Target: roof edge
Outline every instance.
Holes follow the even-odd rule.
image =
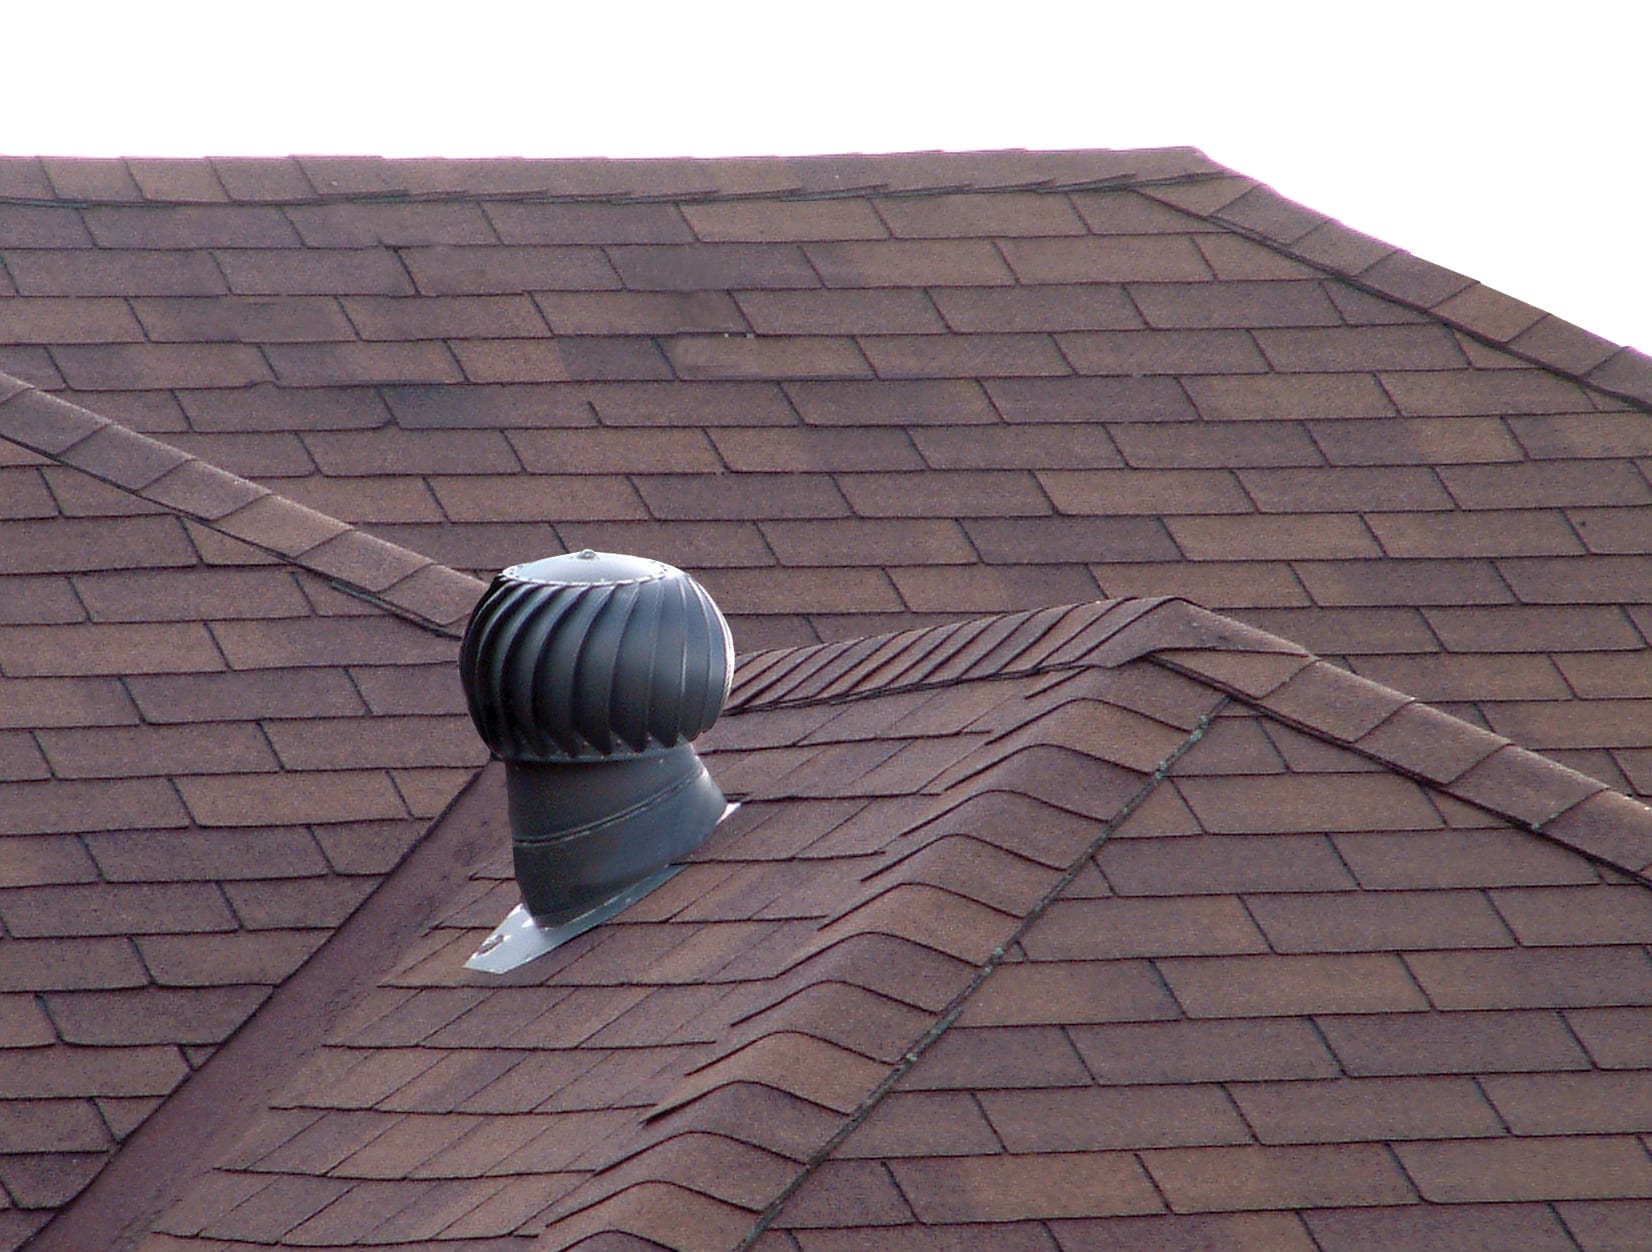
[[[1285,639],[1178,598],[1108,600],[976,619],[845,643],[771,650],[739,658],[728,713],[838,702],[978,680],[1098,666],[1111,669],[1142,658],[1199,681],[1322,741],[1342,747],[1508,822],[1652,885],[1652,808],[1606,784],[1403,693],[1352,673]]]
[[[810,199],[845,196],[1135,188],[1168,206],[1242,235],[1294,260],[1425,314],[1488,345],[1652,412],[1652,356],[1606,339],[1486,285],[1359,232],[1213,160],[1195,147],[1141,149],[932,151],[896,153],[690,158],[386,158],[374,155],[336,156],[149,158],[0,157],[0,203],[110,205],[300,204],[464,199],[634,202],[727,200],[763,197]]]
[[[345,591],[430,630],[456,638],[484,586],[479,580],[283,497],[269,489],[91,411],[58,399],[19,379],[0,372],[0,437],[61,465],[71,467],[130,494],[320,576]]]
[[[1213,175],[1193,175],[1179,184],[1142,185],[1142,194],[1189,215],[1238,233],[1295,261],[1347,281],[1359,289],[1431,317],[1487,345],[1652,413],[1652,356],[1613,342],[1473,279],[1343,225],[1331,217],[1286,198],[1259,181],[1229,170]]]
[[[834,195],[1030,189],[1069,190],[1100,186],[1131,185],[1221,173],[1223,168],[1194,147],[1140,149],[998,150],[658,158],[387,158],[371,154],[270,157],[144,158],[0,157],[0,201],[91,206],[114,204],[286,204],[366,200],[437,200],[448,197],[626,201],[735,199],[756,196],[830,197]]]

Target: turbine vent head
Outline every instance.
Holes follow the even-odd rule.
[[[486,745],[505,762],[515,868],[525,907],[539,926],[565,926],[601,911],[702,843],[725,811],[725,800],[689,743],[717,719],[729,694],[733,665],[732,641],[726,621],[704,588],[680,570],[656,561],[588,550],[510,567],[497,576],[474,610],[460,649],[460,674],[472,720]]]
[[[588,551],[513,566],[498,575],[473,612],[460,653],[461,674],[473,723],[491,750],[509,763],[616,759],[670,749],[689,742],[715,722],[731,689],[733,648],[727,623],[706,590],[682,571],[654,560]]]

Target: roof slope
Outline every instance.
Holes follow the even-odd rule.
[[[11,1202],[0,1215],[0,1243],[9,1248],[100,1171],[112,1151],[291,975],[396,864],[485,755],[469,726],[453,674],[456,640],[391,616],[318,575],[270,554],[302,533],[351,565],[352,532],[178,455],[147,463],[145,441],[55,401],[24,393],[0,406],[13,430],[30,414],[37,430],[80,439],[57,463],[5,442],[0,491],[6,517],[0,551],[0,998],[0,1182]],[[456,577],[419,560],[403,565],[408,598],[455,584]],[[75,466],[156,480],[135,493],[114,488]],[[215,530],[175,512],[177,503],[224,510]],[[366,545],[382,569],[384,544]]]
[[[502,980],[464,972],[461,961],[516,897],[496,851],[427,935],[347,1017],[139,1245],[165,1249],[398,1245],[487,1249],[539,1234],[540,1245],[734,1247],[1131,1246],[1144,1238],[1272,1248],[1593,1246],[1646,1220],[1652,1161],[1640,1140],[1648,1096],[1644,1028],[1652,1019],[1652,896],[1637,872],[1652,856],[1652,809],[1257,633],[1181,603],[1125,600],[748,660],[737,711],[710,734],[709,763],[741,807],[671,882],[614,921]],[[1471,802],[1492,776],[1554,835]],[[1428,745],[1439,787],[1397,772]]]
[[[1018,1067],[1058,1032],[1090,1068],[1062,1070],[1074,1106],[1123,1111],[1120,1080],[1077,1045],[1095,1022],[978,1018],[1016,980],[1159,978],[1163,1012],[1113,1026],[1279,1017],[1312,1026],[1349,1080],[1377,1072],[1335,1037],[1336,985],[1353,969],[1422,997],[1447,1040],[1423,1074],[1475,1142],[1455,1158],[1502,1206],[1453,1217],[1411,1206],[1375,1217],[1379,1238],[1420,1245],[1423,1214],[1446,1245],[1517,1236],[1603,1247],[1641,1208],[1585,1204],[1544,1152],[1595,1162],[1617,1198],[1637,1194],[1642,950],[1647,811],[1603,785],[1652,793],[1651,391],[1647,361],[1306,212],[1186,151],[721,162],[1,162],[0,503],[0,1246],[60,1247],[97,1246],[161,1220],[151,1244],[506,1241],[542,1226],[564,1244],[604,1226],[680,1239],[762,1224],[774,1246],[833,1247],[864,1235],[819,1228],[820,1195],[864,1196],[869,1227],[998,1220],[917,1206],[925,1185],[990,1197],[1029,1163],[1054,1188],[1028,1237],[1088,1245],[1145,1229],[1062,1225],[1063,1168],[1186,1212],[1185,1178],[1252,1160],[1334,1180],[1351,1157],[1322,1145],[1409,1141],[1407,1129],[1328,1121],[1292,1156],[1242,1073],[1147,1082],[1146,1099],[1227,1100],[1266,1154],[1185,1156],[1144,1131],[1134,1162],[1015,1137],[1032,1113],[995,1067],[946,1069],[948,1050],[1010,1040]],[[451,674],[459,622],[497,565],[581,545],[648,551],[695,570],[731,612],[745,659],[713,764],[747,806],[668,891],[705,890],[667,915],[638,911],[499,991],[464,982],[455,959],[509,906],[490,774],[449,805],[481,760]],[[1059,953],[1065,908],[1186,925],[1245,914],[1230,951]],[[1297,1198],[1262,1187],[1251,1207],[1324,1210],[1305,1219],[1175,1220],[1176,1238],[1367,1238],[1336,1188]],[[1195,956],[1305,989],[1291,1008],[1199,1007]],[[1533,1055],[1524,1114],[1472,1030],[1504,1019],[1576,1044]],[[963,1109],[995,1134],[913,1151],[962,1165],[913,1164],[891,1110]],[[1153,599],[1044,610],[1102,594],[1185,594],[1272,628],[1429,706],[1226,619]],[[552,1028],[560,1004],[603,1032],[466,1043],[462,1023]],[[1425,1200],[1475,1199],[1440,1187],[1429,1153],[1385,1156]],[[1279,878],[1265,848],[1344,868],[1338,881]],[[586,1114],[613,1132],[601,1155],[555,1157]],[[1493,1136],[1449,1068],[1480,1056]],[[516,1074],[567,1094],[483,1107]],[[1365,1082],[1289,1089],[1327,1103],[1382,1094]],[[1138,879],[1114,860],[1165,855],[1162,879]],[[1175,1034],[1171,1054],[1197,1054],[1202,1027]],[[311,1084],[275,1089],[309,1052]],[[1403,955],[1416,928],[1439,958]]]
[[[1186,150],[691,162],[23,161],[0,162],[1,368],[426,556],[484,576],[515,559],[578,546],[648,551],[701,573],[733,619],[741,649],[862,635],[916,623],[1106,595],[1182,594],[1253,621],[1630,789],[1652,791],[1647,635],[1652,608],[1652,364],[1537,310],[1342,227]]]

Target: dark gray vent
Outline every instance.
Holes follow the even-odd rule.
[[[473,612],[460,652],[460,672],[471,716],[483,740],[506,764],[515,871],[525,907],[539,927],[560,927],[614,900],[702,843],[727,806],[689,742],[715,721],[728,695],[734,654],[726,622],[706,591],[679,569],[643,558],[586,551],[512,567],[498,575]]]

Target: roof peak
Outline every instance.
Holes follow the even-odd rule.
[[[1004,614],[855,640],[761,652],[740,658],[726,714],[792,708],[948,687],[962,683],[1099,667],[1112,669],[1143,658],[1185,675],[1329,744],[1334,744],[1652,885],[1652,809],[1590,777],[1405,694],[1326,661],[1291,641],[1176,597],[1112,600]]]
[[[576,200],[696,199],[978,190],[1069,189],[1227,174],[1222,167],[1191,146],[1142,149],[943,151],[706,158],[390,158],[369,155],[232,158],[122,158],[0,157],[0,200],[86,204],[279,204],[362,199],[443,197],[461,193],[468,198],[549,197]]]

